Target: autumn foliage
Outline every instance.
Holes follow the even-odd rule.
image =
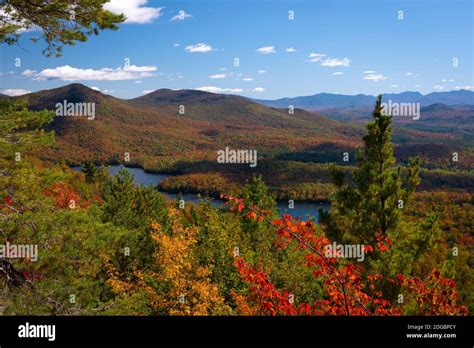
[[[206,315],[229,314],[230,308],[224,303],[224,299],[219,293],[218,285],[213,283],[210,278],[211,271],[208,267],[199,265],[193,256],[193,249],[197,241],[196,236],[198,231],[196,227],[184,227],[178,218],[179,212],[175,209],[170,209],[169,216],[171,220],[171,233],[169,233],[158,223],[152,223],[152,230],[151,237],[156,244],[155,263],[159,267],[159,271],[151,271],[135,270],[132,279],[125,279],[115,270],[109,270],[109,284],[116,293],[122,296],[131,296],[140,293],[145,294],[152,314],[183,315]],[[145,314],[138,312],[134,314]]]
[[[46,196],[54,197],[55,205],[56,208],[65,209],[69,209],[73,210],[79,208],[79,207],[84,208],[90,206],[91,202],[89,201],[80,201],[82,200],[79,194],[69,185],[61,182],[57,182],[44,192]]]
[[[271,224],[275,232],[275,245],[279,248],[287,248],[292,244],[306,251],[305,257],[306,267],[310,268],[314,277],[323,281],[326,296],[321,299],[315,299],[312,303],[297,302],[298,295],[277,289],[263,272],[257,270],[241,257],[235,256],[235,266],[243,280],[248,286],[248,294],[243,295],[234,292],[233,296],[240,314],[249,315],[380,315],[403,315],[403,304],[395,304],[385,298],[377,286],[383,276],[379,274],[367,274],[363,266],[348,262],[340,258],[325,256],[324,249],[330,242],[312,221],[297,221],[287,214],[280,219],[268,221],[265,211],[261,212],[254,207],[247,208],[243,200],[229,196],[222,196],[227,199],[230,210],[240,214],[245,218]],[[456,284],[453,280],[443,277],[435,269],[425,281],[417,277],[411,278],[400,275],[393,279],[386,279],[412,295],[414,300],[420,307],[419,314],[430,315],[467,315],[467,308],[457,304]],[[392,243],[389,238],[377,234],[375,246],[365,246],[366,252],[383,253],[390,253]]]

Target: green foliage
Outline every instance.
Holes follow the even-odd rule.
[[[85,175],[86,180],[89,184],[95,182],[99,174],[99,171],[96,166],[92,161],[84,161],[82,165],[82,171]]]
[[[51,121],[54,116],[54,112],[45,110],[37,112],[32,112],[27,109],[27,100],[21,99],[9,99],[0,99],[1,122],[0,123],[0,140],[1,144],[0,151],[0,158],[15,161],[15,153],[24,154],[34,148],[50,143],[52,139],[52,134],[44,132],[41,127]]]
[[[275,216],[277,213],[277,208],[275,196],[273,192],[271,192],[263,180],[261,176],[254,175],[250,181],[244,186],[242,190],[241,197],[248,205],[253,206],[259,207],[261,210],[265,210],[271,213],[271,216]]]
[[[109,29],[116,30],[119,24],[125,20],[124,14],[118,15],[103,9],[103,5],[109,0],[77,0],[73,2],[66,0],[34,1],[14,0],[5,0],[0,2],[0,8],[2,12],[0,19],[3,23],[0,29],[0,43],[15,44],[19,39],[18,30],[23,29],[40,28],[42,36],[33,38],[34,43],[42,38],[47,45],[43,52],[48,57],[54,55],[60,58],[64,45],[73,45],[77,42],[86,42],[89,35],[98,35],[99,30]]]
[[[243,285],[233,265],[233,254],[236,247],[245,249],[240,225],[238,220],[232,214],[224,215],[210,204],[202,206],[200,214],[203,218],[202,227],[200,232],[197,252],[202,265],[211,265],[212,277],[213,282],[219,285],[221,293],[225,296],[228,301],[232,301],[230,294],[230,289],[240,289]]]
[[[366,125],[368,134],[363,137],[364,147],[362,151],[358,150],[357,167],[353,173],[354,185],[345,184],[341,173],[334,169],[333,180],[337,190],[333,197],[331,214],[322,218],[328,226],[328,234],[341,242],[350,241],[365,244],[373,244],[378,233],[384,236],[397,229],[400,217],[409,202],[410,196],[420,182],[419,175],[420,160],[416,159],[410,160],[404,176],[400,166],[396,166],[391,141],[391,116],[382,116],[381,103],[381,95],[377,100],[373,116],[374,120]]]
[[[105,202],[103,206],[104,215],[103,217],[104,221],[110,221],[117,225],[122,225],[131,228],[149,228],[152,221],[157,221],[161,223],[165,220],[166,210],[165,198],[151,186],[134,186],[133,177],[126,169],[122,168],[114,177],[110,177],[105,183],[101,189],[103,198]]]
[[[155,309],[157,303],[150,302],[150,292],[160,301],[170,293],[169,284],[157,281],[167,269],[154,262],[155,245],[150,238],[152,221],[165,235],[173,236],[173,226],[169,219],[170,210],[164,197],[152,187],[136,186],[130,173],[123,169],[114,177],[110,177],[104,167],[97,169],[92,162],[85,162],[83,173],[72,171],[64,165],[42,162],[29,155],[22,156],[22,161],[14,161],[14,154],[19,150],[27,154],[53,137],[40,129],[53,117],[51,112],[29,112],[22,101],[9,102],[3,105],[0,122],[2,140],[6,145],[0,148],[0,160],[3,165],[0,180],[0,195],[5,202],[0,202],[0,232],[10,243],[39,245],[39,258],[36,263],[25,259],[7,259],[10,275],[15,275],[15,282],[7,281],[0,294],[0,307],[3,314],[75,315],[118,314],[165,314]],[[398,211],[397,219],[385,231],[393,240],[392,253],[369,260],[366,266],[388,276],[400,273],[423,276],[441,264],[443,273],[455,277],[459,283],[462,300],[472,307],[472,253],[466,242],[472,229],[472,197],[468,194],[456,196],[429,195],[408,200],[418,181],[416,164],[400,169],[394,164],[389,146],[381,146],[369,136],[365,139],[371,148],[362,154],[352,182],[344,183],[344,175],[336,174],[335,187],[354,191],[354,197],[367,202],[335,201],[332,216],[337,227],[373,228],[381,226],[381,220],[371,224],[362,220],[369,207],[377,207],[380,192],[386,192],[386,210],[378,210],[391,216],[388,208],[395,209],[393,202],[397,197],[404,197],[411,203]],[[270,277],[273,284],[297,295],[299,302],[324,297],[322,284],[314,278],[304,259],[305,251],[299,248],[278,249],[272,244],[275,236],[269,224],[256,221],[215,208],[208,202],[196,206],[187,204],[184,210],[175,210],[173,220],[195,234],[197,244],[189,256],[203,269],[209,270],[210,281],[228,306],[236,307],[230,292],[245,294],[249,290],[235,271],[232,254],[238,246],[239,253]],[[262,176],[253,176],[240,190],[239,196],[248,204],[269,211],[269,221],[278,216],[274,192],[265,183]],[[299,178],[328,172],[327,165],[290,162],[292,172]],[[379,287],[387,298],[395,300],[400,289],[381,281]],[[380,136],[377,129],[389,129],[388,125],[381,123],[368,133],[378,135],[387,145],[389,137]],[[142,291],[127,293],[127,284],[146,285]],[[377,153],[385,156],[383,171],[377,172]],[[66,204],[69,197],[74,197],[78,205],[73,209]],[[350,208],[347,216],[337,215],[339,207]],[[459,255],[455,257],[448,252],[455,246],[459,246]],[[301,194],[314,188],[301,186]],[[200,183],[209,186],[215,178]],[[0,270],[0,276],[4,281],[7,275]],[[346,237],[363,238],[364,234]],[[173,265],[173,255],[168,258]],[[437,212],[431,216],[425,212]]]

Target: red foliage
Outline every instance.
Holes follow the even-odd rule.
[[[419,315],[437,315],[441,314],[448,315],[467,315],[468,313],[467,307],[457,305],[458,296],[456,290],[456,285],[455,281],[449,278],[442,277],[439,271],[433,270],[425,282],[417,277],[411,278],[406,278],[400,275],[396,276],[401,284],[407,288],[408,292],[414,295],[420,311]]]
[[[235,265],[241,277],[249,285],[249,293],[245,296],[232,294],[242,314],[279,315],[402,315],[402,309],[398,306],[394,307],[391,302],[383,298],[381,291],[376,291],[378,283],[384,277],[380,274],[367,274],[361,265],[339,261],[339,257],[326,257],[324,249],[330,242],[312,221],[297,221],[287,214],[273,222],[268,221],[266,212],[259,211],[254,207],[246,208],[242,199],[235,198],[231,196],[222,196],[229,200],[230,210],[242,213],[247,218],[258,221],[265,221],[275,228],[276,238],[275,243],[278,248],[285,248],[292,242],[307,252],[305,258],[306,266],[312,269],[314,277],[322,279],[326,293],[325,298],[316,300],[312,303],[301,303],[297,306],[290,299],[291,294],[277,289],[262,272],[257,271],[242,258],[236,258]],[[415,294],[415,300],[422,308],[422,314],[432,315],[449,314],[467,314],[467,308],[456,304],[457,297],[454,280],[441,277],[438,271],[434,271],[424,284],[419,278],[406,278],[400,275],[395,279],[385,279],[392,283],[407,288],[408,292]],[[365,252],[390,252],[392,241],[387,237],[376,235],[376,246],[364,246]]]
[[[4,203],[10,206],[13,206],[14,205],[14,201],[13,200],[9,195],[4,195],[2,199]]]
[[[279,292],[275,287],[268,279],[264,273],[255,271],[243,258],[237,257],[234,263],[240,275],[245,282],[249,284],[249,291],[250,293],[247,300],[255,303],[258,308],[256,309],[256,313],[262,315],[294,315],[298,314],[298,310],[294,306],[290,298],[291,293],[285,292]]]
[[[3,204],[0,204],[0,209],[4,209],[8,211],[15,206],[15,202],[14,201],[10,195],[6,195],[2,197],[2,200]]]
[[[81,198],[79,194],[75,192],[75,190],[67,184],[63,183],[56,183],[49,189],[45,190],[45,195],[54,197],[55,201],[55,207],[63,209],[76,209],[80,207],[84,208],[90,205],[90,202],[85,202],[80,205]]]
[[[26,270],[22,272],[23,276],[29,281],[31,282],[35,281],[40,280],[44,277],[42,275],[33,271],[28,271]]]

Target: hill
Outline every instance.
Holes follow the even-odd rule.
[[[286,109],[268,107],[239,96],[208,93],[202,91],[161,89],[137,98],[125,100],[106,95],[80,84],[75,83],[58,88],[32,93],[21,97],[27,98],[32,109],[55,109],[55,104],[66,101],[76,103],[95,103],[95,120],[79,117],[56,116],[47,129],[55,131],[57,139],[56,146],[42,151],[41,157],[77,164],[86,159],[90,159],[112,163],[122,162],[126,152],[130,154],[130,164],[156,171],[183,172],[224,170],[227,166],[216,163],[217,151],[227,148],[258,151],[260,167],[268,160],[297,161],[322,163],[335,162],[342,164],[342,155],[345,151],[351,154],[349,164],[353,162],[356,147],[360,145],[366,119],[364,115],[355,123],[349,118],[332,119],[315,112],[296,109],[291,113]],[[419,121],[394,121],[394,137],[396,152],[402,161],[421,152],[426,165],[446,168],[447,154],[463,151],[465,160],[459,166],[470,168],[473,156],[472,143],[472,128],[468,121],[472,116],[472,108],[448,106],[439,103],[423,108],[423,118]],[[358,108],[369,116],[372,106]],[[353,108],[347,107],[346,111],[350,114]],[[229,173],[235,170],[234,166],[230,166]],[[184,113],[179,112],[184,106]]]
[[[61,87],[32,93],[21,97],[28,99],[30,108],[55,110],[56,102],[95,103],[95,118],[56,116],[48,128],[56,133],[56,144],[36,153],[39,157],[55,161],[63,160],[72,165],[88,160],[110,163],[125,163],[124,158],[128,152],[130,160],[126,165],[139,166],[149,171],[177,174],[167,182],[167,189],[200,192],[224,192],[233,185],[239,185],[255,173],[261,174],[268,183],[285,197],[327,197],[331,189],[328,163],[334,162],[348,171],[355,162],[355,151],[365,133],[364,119],[354,122],[346,119],[336,120],[316,113],[296,108],[292,114],[286,109],[269,107],[239,96],[216,94],[201,91],[160,89],[138,98],[125,100],[106,95],[80,84],[72,84]],[[474,153],[468,127],[459,123],[459,119],[454,117],[440,128],[436,128],[437,116],[444,117],[447,111],[470,117],[470,109],[436,104],[427,107],[425,111],[431,115],[432,123],[422,120],[414,124],[394,123],[394,147],[396,156],[404,163],[409,157],[420,155],[423,159],[425,167],[452,170],[472,169]],[[217,162],[217,151],[227,148],[238,150],[258,150],[258,167],[252,168],[247,165],[221,164]],[[455,175],[444,173],[425,177],[425,187],[466,187],[465,182],[470,179],[461,172]],[[453,152],[462,153],[462,161],[453,164],[449,158]],[[343,161],[343,155],[349,153],[349,162]],[[183,105],[185,113],[179,113]]]
[[[48,128],[56,132],[58,141],[55,147],[44,152],[43,155],[49,158],[60,159],[73,163],[86,159],[98,159],[106,161],[119,161],[125,152],[129,152],[133,163],[158,170],[170,169],[179,161],[215,161],[217,150],[223,149],[227,146],[237,149],[257,149],[260,157],[291,151],[299,151],[325,143],[343,144],[353,146],[358,143],[364,127],[346,124],[317,114],[298,109],[292,115],[285,110],[270,108],[237,96],[223,95],[187,90],[174,91],[170,90],[159,90],[144,96],[129,100],[125,100],[105,95],[80,84],[73,84],[62,87],[33,93],[21,97],[27,98],[32,109],[55,109],[55,104],[66,101],[76,103],[95,103],[96,115],[94,121],[81,117],[56,116]],[[185,109],[184,115],[179,113],[179,105],[184,105]]]

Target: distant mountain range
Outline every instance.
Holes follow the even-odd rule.
[[[374,96],[361,94],[355,95],[347,95],[324,93],[320,93],[314,95],[289,98],[283,98],[275,100],[265,100],[253,99],[254,101],[267,106],[281,108],[288,108],[290,104],[297,108],[314,111],[336,108],[336,109],[373,107],[376,97]],[[405,92],[397,94],[384,94],[382,98],[386,101],[390,99],[393,102],[418,102],[422,106],[427,106],[433,104],[458,105],[474,105],[474,92],[467,90],[457,90],[446,92],[435,92],[424,95],[418,92]]]
[[[117,163],[126,151],[131,153],[133,164],[157,170],[178,170],[185,168],[195,170],[198,165],[214,168],[216,152],[228,146],[237,149],[258,149],[259,158],[276,158],[285,160],[338,161],[343,151],[352,151],[358,146],[365,131],[363,122],[373,107],[375,96],[346,96],[326,94],[317,95],[318,100],[324,100],[333,112],[311,111],[303,110],[295,103],[294,115],[289,113],[286,105],[282,109],[266,106],[241,96],[218,94],[195,90],[179,90],[161,89],[133,99],[122,99],[107,95],[80,84],[75,83],[58,88],[31,93],[17,98],[27,98],[31,109],[37,110],[46,109],[55,110],[56,103],[95,103],[95,118],[57,116],[47,128],[55,131],[57,141],[53,147],[42,150],[41,157],[77,163],[85,159],[94,159]],[[474,141],[474,106],[446,105],[446,93],[439,93],[438,103],[422,107],[421,120],[414,122],[411,118],[394,120],[394,139],[400,158],[405,158],[419,152],[422,145],[425,161],[436,163],[444,161],[446,153],[451,153],[465,147],[472,148]],[[451,103],[460,103],[464,94],[473,96],[471,91],[452,92]],[[416,93],[406,92],[396,97],[409,101]],[[474,157],[465,153],[467,164],[467,158]],[[428,95],[422,97],[429,101]]]

